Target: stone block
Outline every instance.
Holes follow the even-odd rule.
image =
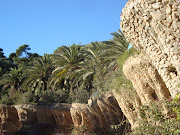
[[[162,6],[160,2],[154,4],[152,4],[152,7],[155,9],[157,9],[161,7]]]
[[[169,14],[171,13],[171,7],[168,3],[166,10],[166,13]]]

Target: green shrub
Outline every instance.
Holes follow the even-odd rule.
[[[125,51],[118,59],[117,61],[118,65],[118,70],[119,74],[118,72],[119,76],[115,78],[114,78],[111,84],[111,88],[116,90],[118,92],[135,93],[136,93],[134,87],[133,89],[133,85],[131,81],[127,79],[125,75],[124,74],[122,69],[125,62],[130,56],[137,55],[141,53],[138,51],[133,47],[129,48],[131,49]]]
[[[73,103],[71,102],[76,103],[87,103],[90,96],[90,95],[89,91],[88,91],[84,89],[80,89],[82,88],[78,89],[74,89],[74,91],[70,92],[69,95],[69,103]]]
[[[117,61],[120,71],[121,72],[122,72],[122,68],[125,62],[130,56],[138,55],[141,53],[138,51],[133,47],[129,48],[131,49],[125,51],[118,59]]]
[[[163,135],[178,135],[180,132],[180,124],[179,120],[180,112],[180,105],[179,103],[180,99],[170,99],[166,101],[158,101],[155,103],[153,103],[149,106],[142,106],[141,109],[140,113],[142,118],[139,122],[140,125],[133,131],[133,134],[137,135],[141,134],[146,135],[152,134]],[[164,110],[168,111],[168,113],[165,113]]]
[[[68,96],[67,91],[67,90],[63,88],[64,89],[62,89],[55,91],[49,90],[43,91],[40,95],[40,102],[49,103],[66,103],[67,101]]]
[[[17,104],[26,104],[33,103],[37,102],[37,96],[33,95],[34,94],[30,91],[28,91],[22,94],[21,92],[19,95],[17,99],[16,105]]]
[[[12,105],[14,104],[14,99],[11,98],[6,94],[2,96],[1,99],[1,104]]]

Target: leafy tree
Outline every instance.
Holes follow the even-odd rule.
[[[26,57],[29,57],[29,53],[26,51],[30,50],[29,45],[23,44],[25,45],[20,46],[16,51],[16,55],[17,57],[21,57],[23,54],[24,52],[26,55]]]
[[[7,70],[8,72],[10,67],[14,67],[16,66],[12,63],[13,62],[9,60],[9,59],[4,56],[3,50],[4,49],[0,48],[0,77],[5,73],[6,73]]]
[[[3,51],[2,47],[1,49],[0,47],[0,58],[5,58]]]
[[[31,62],[32,59],[36,57],[38,57],[40,56],[36,53],[30,53],[28,52],[31,48],[28,47],[30,46],[25,44],[21,46],[17,49],[16,48],[16,53],[12,53],[9,55],[9,59],[20,66],[25,67],[23,66],[27,66],[29,62]],[[25,54],[25,56],[22,55]]]

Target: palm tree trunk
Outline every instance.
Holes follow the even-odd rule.
[[[43,91],[46,91],[47,89],[47,85],[46,81],[43,80]]]
[[[70,80],[69,84],[70,82],[70,92],[74,92],[73,91],[72,81]]]

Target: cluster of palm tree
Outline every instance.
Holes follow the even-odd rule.
[[[11,69],[1,76],[0,85],[3,89],[1,91],[9,89],[10,96],[15,92],[21,92],[32,91],[34,94],[37,89],[40,90],[40,93],[44,91],[56,91],[60,89],[67,89],[69,93],[77,94],[74,91],[85,90],[91,94],[92,94],[92,89],[97,89],[93,83],[100,79],[103,83],[103,77],[110,72],[115,70],[117,66],[116,63],[117,58],[126,50],[128,49],[129,44],[120,30],[118,32],[112,33],[113,39],[108,41],[102,42],[93,42],[87,45],[78,45],[74,44],[70,46],[63,46],[54,51],[54,54],[44,54],[44,56],[38,56],[29,61],[24,65],[21,63],[20,67],[18,64],[15,68],[9,68]],[[21,55],[22,51],[16,51],[16,55]],[[27,46],[23,46],[26,48]]]

